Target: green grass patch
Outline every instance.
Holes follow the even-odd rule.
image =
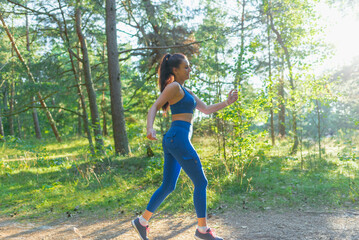
[[[140,214],[145,208],[153,192],[161,185],[163,157],[160,141],[151,143],[137,139],[133,140],[131,157],[115,157],[110,149],[107,157],[98,162],[88,154],[86,139],[70,138],[60,142],[31,140],[25,141],[14,140],[0,144],[2,151],[0,158],[0,216],[10,216],[22,219],[33,218],[47,220],[68,217],[75,215],[103,217],[114,217],[120,214],[131,215]],[[209,213],[236,208],[257,210],[291,208],[356,208],[359,199],[358,158],[355,139],[350,142],[337,142],[330,140],[323,144],[330,149],[319,159],[314,145],[310,145],[292,157],[285,154],[289,144],[284,141],[269,151],[255,151],[261,154],[241,162],[230,158],[228,153],[227,160],[223,159],[222,153],[218,153],[218,148],[214,137],[198,137],[193,139],[193,144],[199,153],[209,184],[207,193]],[[187,212],[195,213],[192,199],[193,185],[182,170],[176,189],[163,203],[158,210],[170,213]],[[150,144],[155,153],[154,157],[146,157],[146,144]],[[111,139],[106,139],[106,146],[111,144]],[[24,159],[14,161],[11,159]]]

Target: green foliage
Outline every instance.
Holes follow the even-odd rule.
[[[263,142],[259,141],[264,138],[267,132],[256,132],[251,130],[251,126],[257,122],[267,122],[266,116],[263,112],[267,104],[266,98],[257,98],[254,102],[250,102],[245,98],[240,95],[241,102],[232,105],[220,113],[219,112],[219,117],[226,121],[231,121],[231,129],[227,132],[230,132],[228,143],[231,149],[231,162],[226,165],[228,173],[236,175],[241,185],[242,185],[244,180],[248,181],[252,180],[247,176],[247,172],[252,163],[260,158],[263,158],[270,148],[268,141]]]
[[[353,141],[349,139],[350,140],[345,141],[344,144],[345,147],[342,150],[338,155],[339,160],[344,161],[352,161],[354,162],[359,161],[359,152],[356,145]]]

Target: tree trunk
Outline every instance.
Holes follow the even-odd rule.
[[[293,135],[294,141],[290,154],[295,154],[297,152],[299,143],[298,135],[297,130],[297,126],[296,113],[295,106],[293,106],[293,114],[292,112],[293,120]]]
[[[221,123],[222,128],[221,130],[223,134],[222,134],[223,150],[223,154],[225,163],[227,163],[227,156],[226,141],[226,134],[227,136],[226,127],[227,129],[226,125],[226,121],[222,119],[221,118],[222,123],[222,125]]]
[[[293,154],[297,152],[298,145],[299,143],[297,131],[297,124],[296,113],[295,100],[293,95],[295,94],[295,88],[293,76],[292,67],[290,59],[290,55],[288,49],[285,44],[280,33],[279,32],[275,27],[273,21],[273,17],[270,11],[269,13],[270,20],[271,24],[271,27],[274,33],[276,34],[278,42],[284,51],[289,73],[290,86],[292,91],[291,96],[291,101],[293,105],[292,113],[293,121],[293,134],[294,142],[291,150],[291,154]]]
[[[81,62],[77,60],[77,72],[76,70],[73,58],[70,52],[69,53],[70,59],[72,66],[73,71],[75,76],[75,80],[77,84],[77,91],[81,105],[82,109],[82,117],[84,124],[84,129],[88,139],[91,153],[94,154],[95,152],[92,139],[92,135],[89,126],[88,114],[87,113],[85,98],[82,92],[81,83],[82,85],[82,77]],[[79,55],[79,50],[77,47],[77,55]]]
[[[216,93],[216,94],[214,98],[214,102],[220,102],[221,96],[221,90],[219,81],[218,66],[218,50],[216,42],[215,43],[215,48],[214,52],[216,67],[216,79],[214,85]],[[221,130],[221,122],[217,112],[216,111],[213,115],[215,119],[216,123],[217,133],[216,132],[217,138],[218,154],[220,157],[221,151],[221,134],[223,134],[223,132]]]
[[[12,78],[10,86],[10,91],[9,108],[9,114],[10,114],[8,119],[9,121],[9,128],[10,134],[11,136],[15,136],[14,125],[14,117],[13,113],[14,109],[14,102],[15,104],[14,97],[15,89],[14,72],[12,67]]]
[[[279,107],[278,105],[279,110],[278,115],[278,127],[279,137],[284,137],[286,136],[285,117],[285,105],[284,86],[284,81],[282,77],[279,78],[278,91],[278,97]]]
[[[31,81],[35,83],[36,82],[28,66],[25,62],[18,49],[17,48],[16,44],[5,22],[1,13],[0,11],[0,19],[6,32],[19,59],[24,66]],[[56,124],[52,117],[52,116],[47,107],[45,102],[42,97],[40,91],[39,93],[38,91],[37,96],[42,106],[45,111],[47,117],[51,126],[55,136],[58,142],[61,142],[61,138],[56,127]]]
[[[77,33],[81,46],[81,50],[83,57],[82,62],[83,60],[83,67],[86,87],[88,95],[91,113],[91,120],[94,131],[96,147],[99,151],[103,153],[104,149],[104,144],[102,136],[102,132],[100,123],[100,119],[99,115],[98,108],[96,101],[96,95],[91,76],[91,72],[88,54],[87,46],[85,37],[82,32],[81,25],[82,20],[81,17],[81,11],[78,7],[75,14],[76,22],[76,29]]]
[[[270,117],[270,122],[271,138],[272,146],[276,145],[275,144],[275,140],[274,127],[274,118],[273,103],[273,99],[271,99]]]
[[[7,113],[8,111],[8,98],[9,86],[8,79],[4,79],[5,83],[4,81],[3,99],[3,107],[4,111],[2,112]],[[9,117],[7,117],[7,121],[9,121]],[[5,130],[3,135],[4,137],[5,135]]]
[[[3,97],[3,104],[4,112],[7,112],[8,110],[8,102],[9,86],[8,79],[4,79]]]
[[[80,136],[82,135],[82,123],[83,117],[79,116],[78,116],[77,131],[77,135]],[[78,103],[78,112],[81,112],[81,101],[79,98]]]
[[[41,133],[40,125],[39,123],[37,110],[35,107],[35,97],[31,97],[30,100],[32,103],[33,108],[32,109],[32,113],[34,125],[34,127],[37,140],[42,138]],[[26,47],[29,54],[30,54],[30,49],[29,32],[29,23],[27,11],[26,12]],[[30,66],[30,61],[29,64]]]
[[[84,95],[82,94],[81,83],[82,85],[81,77],[81,73],[79,70],[79,77],[77,87],[77,93],[78,93],[81,104],[82,110],[82,117],[84,124],[84,129],[88,139],[91,153],[93,154],[95,153],[92,139],[92,135],[89,127],[89,123],[88,116],[86,108],[86,104]]]
[[[18,138],[21,139],[23,138],[22,130],[22,126],[21,115],[19,112],[19,115],[18,113],[16,117],[17,121],[17,126]],[[16,96],[17,99],[19,94],[14,95]],[[16,84],[15,85],[16,87]]]
[[[59,29],[60,29],[60,35],[63,40],[68,52],[72,68],[74,75],[77,88],[77,93],[79,97],[80,106],[81,106],[83,114],[82,113],[82,117],[84,124],[84,129],[88,139],[90,150],[94,156],[95,152],[92,139],[91,132],[89,128],[89,124],[87,111],[86,109],[85,98],[83,95],[81,86],[82,82],[81,78],[82,74],[81,67],[81,62],[77,60],[77,67],[76,69],[71,49],[70,41],[67,30],[67,26],[66,21],[60,0],[58,0],[59,9],[60,9],[64,25],[64,29],[62,30],[62,26],[59,21],[57,21]],[[79,134],[81,134],[81,120],[79,117],[79,124],[78,122],[79,130]],[[79,56],[79,47],[77,47],[77,56]],[[64,36],[62,35],[62,31],[66,35]]]
[[[18,114],[17,117],[18,134],[19,139],[22,139],[23,138],[22,131],[22,125],[21,121],[20,114]]]
[[[37,139],[41,139],[42,137],[39,123],[38,116],[36,109],[35,107],[34,109],[35,103],[34,104],[35,100],[35,97],[32,97],[31,100],[31,102],[33,102],[32,114],[33,118],[34,125],[36,137]]]
[[[270,28],[269,21],[269,17],[267,17],[267,32],[268,50],[268,56],[269,60],[268,62],[269,66],[268,70],[269,80],[269,92],[271,105],[270,106],[270,127],[272,146],[276,145],[275,144],[274,123],[274,114],[273,107],[274,109],[273,98],[273,88],[272,69],[271,48]]]
[[[26,47],[28,52],[30,52],[30,47],[29,32],[29,22],[27,10],[26,9],[25,19],[26,17],[25,21],[26,19]]]
[[[123,104],[122,99],[122,94],[120,74],[119,68],[118,57],[117,35],[116,28],[116,0],[106,0],[106,29],[107,45],[108,65],[109,79],[110,89],[111,103],[111,107],[113,126],[113,131],[115,146],[116,153],[123,155],[127,155],[130,153],[130,149],[126,131],[126,127],[125,120]]]
[[[234,85],[235,89],[238,89],[239,86],[241,86],[243,79],[243,58],[245,49],[244,48],[245,35],[244,34],[245,30],[244,26],[245,18],[245,14],[246,0],[242,0],[242,3],[239,2],[241,1],[237,1],[239,5],[240,4],[242,4],[241,23],[240,22],[241,26],[240,40],[241,38],[240,47],[240,52],[237,64],[237,68],[235,80]],[[242,91],[242,89],[239,90]]]
[[[107,120],[105,108],[106,101],[105,100],[105,91],[103,91],[102,96],[101,109],[103,117],[103,134],[104,136],[108,136],[107,125]],[[104,90],[106,88],[106,84],[104,82],[103,88],[104,86]]]
[[[319,158],[321,161],[321,125],[320,110],[320,104],[317,98],[316,100],[317,109],[317,113],[318,125],[317,123],[318,136],[319,152]]]
[[[107,125],[106,109],[105,92],[106,86],[106,82],[104,82],[103,85],[102,97],[101,108],[102,113],[103,117],[103,134],[104,136],[108,136]],[[103,43],[103,52],[102,57],[103,55],[102,62],[105,62],[106,54],[105,49],[106,51],[106,45],[107,44]]]
[[[2,121],[2,105],[0,102],[0,141],[3,141],[3,139],[5,135]]]
[[[14,63],[12,60],[11,77],[10,87],[9,110],[9,114],[8,121],[10,134],[11,136],[15,136],[14,125],[14,117],[13,113],[14,109],[14,103],[15,103],[14,99],[15,87],[15,83]],[[15,56],[14,55],[14,50],[15,49],[11,48],[11,57]]]
[[[239,6],[242,5],[241,12],[241,21],[240,26],[241,24],[240,43],[240,51],[239,56],[237,62],[237,66],[236,73],[234,81],[234,85],[235,89],[239,89],[239,100],[236,104],[238,110],[237,115],[239,122],[237,123],[237,127],[239,130],[242,125],[243,127],[243,120],[241,112],[241,96],[245,94],[243,94],[242,82],[244,77],[243,76],[243,61],[245,50],[244,46],[245,42],[245,18],[246,0],[241,1],[237,0],[237,3]],[[235,136],[242,140],[243,135],[243,131],[239,131],[239,136]],[[242,149],[239,145],[240,153],[242,153]]]

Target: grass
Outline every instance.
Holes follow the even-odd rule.
[[[86,139],[70,138],[60,143],[49,140],[43,141],[33,140],[19,141],[15,139],[0,144],[1,153],[0,158],[0,216],[20,219],[29,219],[50,220],[69,217],[74,215],[104,217],[115,217],[119,214],[131,215],[140,214],[145,208],[152,194],[161,185],[163,157],[160,142],[149,142],[138,139],[132,139],[132,157],[117,157],[111,156],[112,151],[108,148],[109,157],[97,162],[89,156]],[[284,139],[268,152],[259,156],[253,156],[253,161],[242,179],[235,171],[228,172],[224,166],[224,159],[217,152],[215,138],[202,136],[193,139],[193,144],[200,155],[204,170],[209,181],[208,192],[208,205],[209,213],[234,208],[257,210],[275,209],[338,208],[356,208],[359,197],[359,181],[357,177],[359,170],[358,138],[345,139],[340,141],[333,139],[326,139],[323,145],[326,149],[319,160],[315,144],[309,144],[294,156],[287,156],[286,152],[291,144]],[[192,200],[193,185],[186,175],[182,172],[175,191],[168,197],[158,210],[170,213],[187,212],[195,213]],[[155,153],[154,157],[146,157],[146,144],[150,144]],[[234,169],[239,164],[229,158],[227,163]],[[110,145],[112,140],[106,139],[106,145]],[[9,161],[8,160],[23,158],[26,160]]]

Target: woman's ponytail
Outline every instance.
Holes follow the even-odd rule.
[[[180,53],[177,53],[172,55],[170,54],[165,54],[162,59],[158,72],[159,77],[158,79],[158,83],[160,90],[162,93],[166,86],[174,81],[174,75],[172,72],[173,67],[178,68],[182,61],[186,59],[185,55],[184,55]],[[168,102],[162,106],[162,108],[165,112],[168,110],[169,104]]]
[[[169,64],[169,59],[170,59],[172,55],[170,54],[166,54],[162,59],[158,74],[159,76],[159,83],[160,91],[162,92],[166,86],[166,85],[170,83],[168,80],[173,76],[172,71]],[[175,79],[170,79],[173,80]]]

